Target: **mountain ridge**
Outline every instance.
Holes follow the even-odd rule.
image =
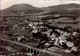
[[[5,9],[1,10],[3,12],[21,12],[32,13],[41,12],[42,10],[31,5],[27,4],[16,4],[14,5],[13,5]]]
[[[46,12],[49,11],[55,13],[53,12],[58,13],[56,12],[60,13],[64,12],[62,13],[69,13],[70,11],[70,13],[74,12],[78,11],[76,12],[80,11],[80,4],[71,3],[69,4],[63,4],[54,6],[50,6],[41,8],[38,8],[28,4],[17,4],[13,5],[10,7],[3,10],[1,11],[6,12],[21,12],[32,13],[36,13],[46,11]]]

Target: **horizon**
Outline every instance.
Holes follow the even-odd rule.
[[[1,0],[1,10],[5,9],[12,6],[16,4],[27,4],[31,5],[35,7],[41,8],[42,7],[54,6],[64,4],[72,4],[70,3],[76,4],[80,4],[80,1],[70,1],[64,0],[66,1],[61,0],[63,1],[58,0],[52,1],[54,0],[33,0],[35,1],[31,0],[20,0],[22,1],[18,0],[17,1],[15,0]]]

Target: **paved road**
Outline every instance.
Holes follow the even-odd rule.
[[[12,41],[4,38],[7,37],[5,36],[2,38],[0,38],[1,40],[9,42],[20,46],[30,48],[34,50],[40,51],[41,52],[50,54],[56,56],[64,56],[60,53],[56,53],[45,49],[39,49],[34,47],[27,44],[25,44],[20,42]],[[0,36],[1,36],[1,35],[0,34]],[[54,50],[54,49],[53,48],[53,50]],[[61,50],[60,49],[60,51],[61,51]],[[63,53],[64,53],[64,52],[63,51]]]
[[[33,49],[44,53],[48,53],[53,55],[62,56],[62,55],[51,52],[45,49],[43,50],[44,49],[40,49],[27,45],[26,43],[26,45],[22,43],[9,40],[2,38],[0,38],[1,40],[9,42],[15,44],[19,45],[23,47],[27,47]]]

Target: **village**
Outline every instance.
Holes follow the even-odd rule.
[[[80,32],[79,29],[75,29],[71,27],[67,27],[69,26],[62,28],[64,27],[60,28],[62,27],[57,27],[47,24],[44,23],[44,21],[34,20],[33,21],[28,19],[24,20],[22,17],[20,22],[20,19],[16,21],[14,20],[10,22],[9,20],[7,17],[8,20],[2,20],[4,23],[4,21],[7,22],[8,27],[5,29],[7,33],[9,38],[7,39],[18,42],[25,43],[25,46],[27,44],[34,47],[41,49],[52,51],[53,50],[52,47],[56,47],[61,48],[64,52],[68,53],[72,53],[76,55],[78,55],[80,51],[80,43],[79,45],[80,41],[80,37],[79,39],[80,36]],[[3,27],[1,31],[5,32],[3,30],[3,29]],[[52,20],[48,21],[50,20],[47,21],[52,22]]]
[[[5,16],[0,18],[2,18],[0,21],[1,25],[0,26],[0,30],[1,32],[6,34],[7,36],[7,38],[6,39],[17,42],[22,43],[26,45],[29,45],[36,48],[50,51],[51,53],[54,49],[54,47],[62,49],[63,52],[67,53],[71,53],[75,55],[79,55],[80,53],[80,43],[79,45],[80,41],[80,37],[79,39],[80,35],[80,30],[79,28],[75,28],[68,26],[64,25],[65,23],[68,24],[68,23],[71,24],[78,24],[73,22],[76,21],[73,19],[70,18],[72,17],[66,17],[68,16],[63,17],[63,16],[58,19],[51,18],[51,19],[42,18],[42,20],[39,19],[39,18],[35,20],[30,18],[35,18],[35,15],[34,17],[32,16],[33,17],[29,16],[31,17],[17,16]],[[62,21],[63,23],[62,27],[61,25],[56,26],[58,25],[56,24],[60,24]],[[71,20],[70,22],[68,21],[67,20],[67,19]],[[65,21],[64,18],[66,18],[66,22],[63,21]],[[77,21],[79,22],[79,20],[76,20]],[[31,52],[33,52],[32,50]],[[6,43],[5,44],[6,46]]]

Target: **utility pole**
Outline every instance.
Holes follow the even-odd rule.
[[[1,0],[0,1],[0,11],[1,9]]]

